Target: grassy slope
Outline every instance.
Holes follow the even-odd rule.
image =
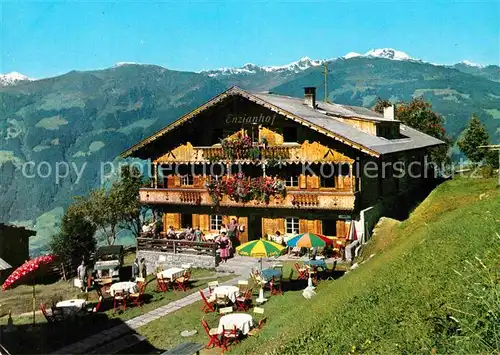
[[[417,208],[407,221],[400,224],[391,222],[376,238],[371,249],[376,255],[358,268],[337,281],[322,283],[318,289],[318,295],[308,302],[299,293],[287,294],[275,303],[273,298],[267,308],[274,311],[278,306],[279,312],[271,312],[268,326],[256,337],[246,340],[233,350],[237,353],[265,353],[310,354],[359,352],[372,353],[461,352],[465,353],[494,352],[496,347],[473,338],[488,331],[487,339],[498,341],[499,329],[480,327],[472,332],[468,327],[489,311],[490,327],[492,317],[499,317],[499,286],[498,257],[500,250],[500,208],[500,191],[493,180],[455,179],[440,186]],[[472,296],[477,292],[474,285],[481,281],[485,285],[496,283],[492,288],[486,288],[490,298],[477,299]],[[489,274],[481,267],[476,257],[481,259],[490,268]],[[463,329],[461,334],[457,329],[460,324]]]

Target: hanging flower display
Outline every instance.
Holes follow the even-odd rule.
[[[272,196],[277,196],[286,197],[286,188],[283,181],[270,177],[262,177],[250,178],[241,173],[240,174],[225,176],[219,179],[214,179],[206,183],[206,187],[211,197],[214,204],[218,205],[220,202],[224,194],[228,196],[232,200],[236,202],[246,203],[253,200],[263,202],[267,204]]]
[[[230,160],[251,158],[252,159],[258,159],[258,157],[260,152],[258,147],[254,147],[252,140],[249,136],[245,135],[241,135],[240,132],[236,137],[223,139],[221,143],[225,156]]]

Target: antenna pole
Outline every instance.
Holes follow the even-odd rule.
[[[327,81],[328,77],[328,64],[325,58],[323,65],[324,67],[324,102],[327,103],[328,101],[328,85]]]

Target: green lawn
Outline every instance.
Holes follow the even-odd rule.
[[[206,287],[207,282],[218,279],[221,283],[235,276],[230,276],[217,278],[212,270],[194,269],[192,275],[191,289],[186,292],[171,291],[164,293],[155,291],[156,283],[152,276],[148,276],[148,283],[146,289],[146,303],[141,307],[130,307],[124,312],[116,312],[112,310],[112,301],[107,301],[106,306],[107,310],[79,320],[75,323],[70,322],[55,326],[49,326],[41,315],[37,315],[38,326],[35,331],[28,331],[27,325],[32,322],[32,317],[14,317],[14,324],[20,326],[21,331],[8,336],[5,342],[7,348],[13,353],[46,353],[57,349],[63,346],[80,340],[95,333],[122,323],[122,322],[150,311],[198,291],[198,288]],[[67,288],[69,283],[59,283],[51,285],[45,285],[43,289],[48,294],[51,287],[57,290]],[[95,291],[90,291],[88,297],[91,303],[97,301],[97,295]],[[19,287],[11,290],[20,296]],[[208,279],[196,280],[208,276],[214,276]],[[82,293],[76,291],[77,296],[84,297]],[[7,318],[3,318],[0,323],[5,324]],[[55,332],[59,335],[56,337],[50,336]]]
[[[265,306],[270,322],[257,337],[248,339],[232,350],[237,354],[330,354],[367,353],[375,354],[426,353],[498,353],[500,342],[499,322],[500,318],[500,265],[497,260],[500,253],[500,192],[494,179],[457,179],[442,184],[412,213],[409,219],[401,223],[386,219],[363,257],[368,261],[338,280],[320,284],[317,295],[310,301],[303,298],[299,292],[288,292],[284,297],[273,297]],[[372,251],[377,255],[367,260]]]
[[[446,182],[440,186],[413,212],[408,220],[401,222],[384,218],[358,261],[362,265],[335,281],[322,281],[317,288],[317,295],[308,301],[302,295],[303,283],[296,291],[290,290],[283,296],[274,296],[263,306],[269,322],[262,331],[230,349],[235,354],[378,354],[451,353],[465,354],[478,353],[497,353],[500,346],[500,265],[497,260],[500,253],[500,193],[495,180],[468,179],[464,178]],[[168,349],[180,343],[191,340],[206,343],[208,339],[199,323],[204,316],[214,328],[219,323],[215,314],[204,315],[199,302],[138,329],[158,349]],[[197,329],[197,335],[187,339],[180,337],[181,330]],[[293,263],[286,263],[284,276],[290,271]]]

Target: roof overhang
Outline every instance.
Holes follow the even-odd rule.
[[[218,95],[199,107],[183,116],[157,132],[120,154],[120,158],[132,157],[135,152],[161,137],[170,131],[183,124],[202,112],[231,96],[237,95],[245,98],[259,105],[320,133],[372,156],[379,157],[379,153],[371,149],[348,139],[336,133],[319,126],[315,125],[308,121],[298,116],[264,100],[238,87],[234,86]]]

